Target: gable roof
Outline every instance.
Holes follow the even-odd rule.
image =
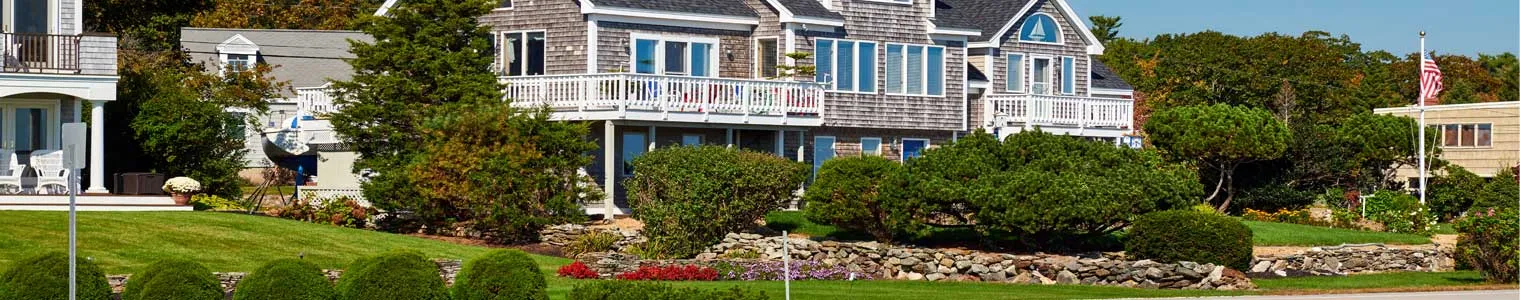
[[[843,20],[843,16],[835,12],[829,10],[816,0],[774,0],[774,2],[782,6],[777,9],[785,9],[795,16],[805,17],[820,18],[834,20]]]
[[[1004,27],[1004,25],[1015,20],[1020,8],[1025,7],[1029,0],[936,0],[934,24],[939,27],[967,29],[980,29],[980,35],[969,38],[971,42],[988,41]]]
[[[289,81],[292,88],[324,86],[329,80],[349,80],[353,72],[351,67],[344,59],[355,58],[349,51],[349,39],[367,42],[373,42],[372,37],[356,31],[318,30],[239,29],[198,28],[181,28],[181,45],[189,54],[194,62],[203,63],[214,68],[219,62],[218,46],[238,36],[257,46],[260,62],[278,66],[269,75],[278,81]],[[285,91],[283,96],[294,96],[291,92]]]
[[[1099,88],[1119,90],[1133,90],[1133,87],[1125,81],[1115,72],[1103,63],[1096,57],[1091,58],[1092,66],[1091,86],[1094,88]]]
[[[584,0],[600,7],[612,7],[670,12],[747,17],[759,18],[757,14],[742,0],[662,0],[658,1],[640,0]]]

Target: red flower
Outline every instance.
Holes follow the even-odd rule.
[[[711,268],[692,265],[678,266],[680,265],[670,265],[666,266],[642,266],[631,272],[618,274],[615,278],[621,280],[649,280],[672,281],[709,281],[716,280],[718,276],[717,271]]]
[[[577,261],[570,264],[559,268],[557,272],[558,276],[563,277],[567,277],[577,279],[587,279],[598,278],[599,274],[591,269],[581,262]]]

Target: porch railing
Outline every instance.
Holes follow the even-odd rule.
[[[506,85],[505,96],[519,106],[535,106],[546,105],[557,112],[574,111],[637,111],[680,112],[714,114],[791,116],[819,116],[823,110],[824,91],[821,85],[811,83],[778,81],[619,73],[611,74],[592,74],[507,77],[500,78]]]
[[[338,111],[333,102],[332,90],[325,85],[320,87],[296,88],[297,100],[297,106],[299,110],[320,115]]]
[[[0,72],[9,73],[51,73],[74,74],[80,71],[80,63],[81,35],[65,35],[22,33],[0,33],[0,59]]]
[[[993,115],[991,120],[1017,124],[1040,125],[1059,125],[1081,127],[1100,127],[1133,128],[1133,100],[1089,97],[1019,94],[993,94],[987,96]]]

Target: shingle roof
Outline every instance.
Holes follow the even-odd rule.
[[[259,47],[259,57],[262,62],[277,66],[269,75],[279,81],[289,81],[292,88],[321,86],[329,80],[348,80],[353,72],[350,65],[342,59],[355,57],[349,51],[348,39],[371,42],[372,38],[358,31],[312,30],[229,29],[206,28],[183,28],[181,32],[181,44],[189,53],[193,61],[215,66],[219,57],[217,51],[218,45],[239,34]],[[294,96],[287,91],[285,96]]]
[[[936,0],[936,8],[934,22],[936,26],[943,27],[967,29],[977,29],[981,31],[981,35],[970,40],[974,42],[987,41],[1000,30],[1027,4],[1029,0]]]
[[[776,0],[795,16],[800,16],[830,19],[843,20],[843,16],[826,8],[818,0]]]
[[[658,1],[640,0],[590,0],[595,5],[600,6],[628,8],[661,11],[732,16],[745,17],[759,17],[743,0],[662,0]]]
[[[969,63],[966,65],[968,74],[967,75],[969,80],[975,80],[988,81],[988,78],[979,68]]]
[[[1133,90],[1133,87],[1125,81],[1115,72],[1094,56],[1093,62],[1091,79],[1092,81],[1091,86],[1095,88],[1099,88],[1125,90]]]

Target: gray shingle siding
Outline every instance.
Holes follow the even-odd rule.
[[[1054,63],[1052,83],[1052,89],[1058,94],[1061,81],[1061,71],[1060,57],[1064,56],[1074,58],[1075,72],[1076,77],[1075,88],[1076,95],[1084,96],[1088,94],[1087,84],[1089,79],[1090,69],[1089,65],[1091,60],[1087,53],[1088,42],[1084,40],[1077,26],[1054,6],[1047,1],[1042,1],[1028,14],[1014,24],[1010,33],[1006,34],[1000,42],[1000,49],[999,54],[995,59],[994,73],[991,89],[997,92],[1005,92],[1006,88],[1008,60],[1007,55],[1013,53],[1026,53],[1026,64],[1030,61],[1027,55],[1039,55],[1050,56]],[[1050,15],[1060,24],[1062,37],[1064,44],[1058,45],[1022,42],[1018,41],[1017,33],[1027,16],[1036,12],[1043,12]],[[1030,79],[1026,67],[1026,83]]]
[[[80,37],[80,74],[89,75],[117,75],[117,38],[113,36],[86,35]]]
[[[84,1],[82,0],[61,0],[56,2],[58,6],[59,20],[60,25],[59,32],[63,34],[77,34],[81,32],[81,29],[75,27],[76,20],[81,17],[79,13],[75,8],[79,1]]]
[[[491,26],[495,32],[510,31],[545,30],[545,73],[553,75],[558,74],[576,74],[585,73],[586,69],[588,27],[586,19],[580,12],[580,5],[575,0],[536,0],[514,2],[514,8],[507,10],[495,10],[484,16],[479,17],[478,21],[484,26]]]
[[[598,46],[598,72],[628,71],[632,69],[630,58],[631,37],[633,33],[645,33],[676,37],[702,37],[719,39],[718,63],[719,67],[719,78],[753,78],[752,66],[749,62],[752,53],[750,32],[746,31],[695,28],[599,21]]]

